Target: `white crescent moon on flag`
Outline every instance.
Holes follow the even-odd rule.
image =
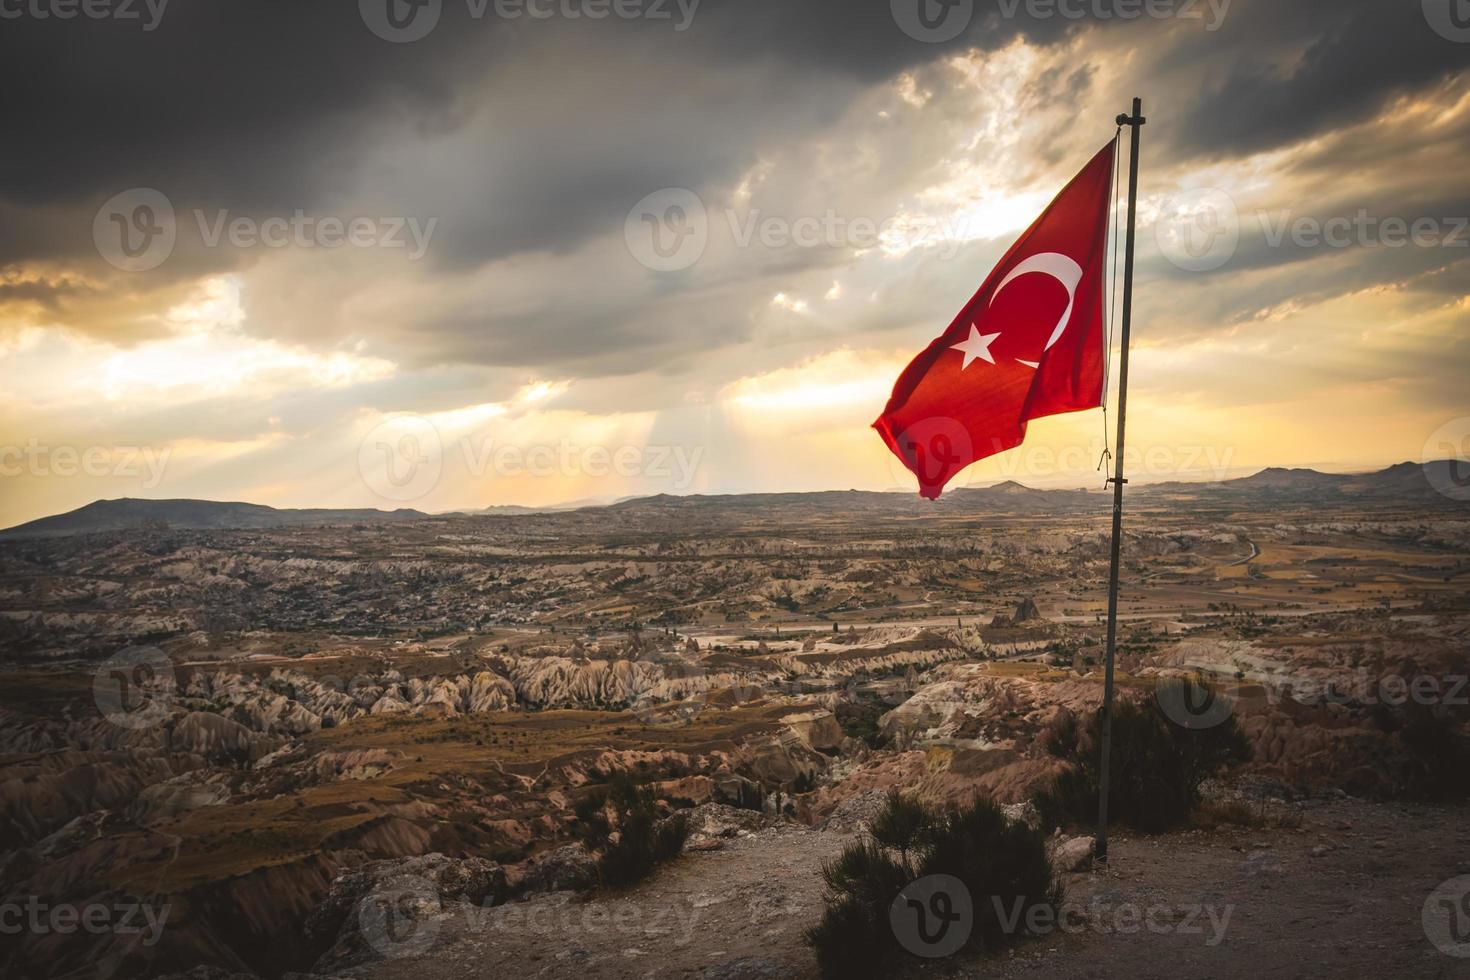
[[[1048,252],[1032,255],[1014,267],[1001,281],[991,295],[990,305],[1008,283],[1022,275],[1035,272],[1051,276],[1063,285],[1068,295],[1068,302],[1053,332],[1043,348],[1043,352],[1053,346],[1065,330],[1071,315],[1075,301],[1075,293],[1083,273],[1082,268],[1072,259],[1060,253]],[[1036,369],[1040,363],[1017,359],[1020,363]]]

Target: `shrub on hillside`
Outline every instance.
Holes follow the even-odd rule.
[[[868,837],[847,847],[839,857],[822,868],[827,889],[826,907],[820,922],[805,933],[824,977],[872,977],[889,975],[895,962],[907,955],[895,935],[889,919],[890,906],[906,886],[929,875],[950,875],[965,883],[973,908],[973,927],[965,947],[995,952],[1017,938],[1032,909],[1041,904],[1054,910],[1061,900],[1061,889],[1048,860],[1043,833],[1027,824],[1009,820],[995,804],[984,798],[960,809],[942,810],[924,806],[894,792],[874,821]]]
[[[1208,684],[1200,678],[1173,678],[1159,682],[1154,697],[1144,701],[1116,700],[1112,731],[1109,820],[1145,832],[1159,832],[1185,823],[1199,802],[1202,782],[1229,766],[1250,760],[1250,747],[1228,702],[1218,701],[1215,711],[1201,717],[1200,724],[1186,725],[1170,718],[1160,705],[1209,704],[1216,695]],[[1081,720],[1070,711],[1060,714],[1045,735],[1049,753],[1068,764],[1036,794],[1035,802],[1046,826],[1094,823],[1097,817],[1102,716],[1101,708]]]
[[[638,784],[628,775],[620,773],[610,778],[606,792],[590,795],[578,803],[575,810],[584,845],[590,850],[601,850],[597,865],[599,884],[609,888],[626,887],[646,877],[658,864],[676,857],[681,853],[689,832],[685,816],[679,813],[660,820],[656,799],[651,790]]]
[[[1405,710],[1401,725],[1396,734],[1407,751],[1408,760],[1399,773],[1398,796],[1441,803],[1470,798],[1470,742],[1456,717],[1446,707],[1438,710],[1430,706],[1410,704]]]

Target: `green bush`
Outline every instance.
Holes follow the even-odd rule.
[[[1396,796],[1441,803],[1470,798],[1470,739],[1465,736],[1456,718],[1446,709],[1436,710],[1432,707],[1410,704],[1403,712],[1403,719],[1397,735],[1407,752],[1408,760],[1400,769]]]
[[[1037,904],[1056,910],[1062,891],[1048,860],[1043,833],[1025,824],[1009,820],[993,802],[982,798],[965,808],[942,810],[927,807],[894,792],[873,822],[869,836],[847,847],[838,858],[823,866],[827,905],[819,923],[804,933],[824,977],[873,977],[889,975],[895,963],[908,955],[898,943],[889,921],[889,907],[907,885],[929,875],[950,874],[965,884],[973,903],[974,925],[966,947],[993,953],[1019,937],[1007,929],[1005,919],[1019,909],[1021,924]]]
[[[683,813],[660,819],[656,799],[651,790],[638,784],[628,775],[620,773],[612,777],[605,792],[590,795],[579,801],[574,810],[584,845],[588,850],[601,850],[597,863],[599,884],[608,888],[626,887],[646,877],[657,864],[673,859],[681,853],[688,834],[687,821]]]
[[[1109,820],[1151,834],[1184,824],[1200,801],[1199,790],[1204,781],[1229,766],[1250,760],[1251,749],[1232,710],[1213,723],[1188,727],[1170,720],[1159,704],[1198,703],[1215,692],[1200,678],[1176,678],[1159,682],[1155,697],[1144,701],[1116,700],[1112,730]],[[1060,714],[1045,735],[1049,753],[1068,764],[1036,794],[1035,802],[1046,826],[1096,823],[1098,808],[1102,713],[1100,708],[1081,722],[1071,711]]]

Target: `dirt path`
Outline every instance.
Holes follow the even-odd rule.
[[[1470,873],[1470,810],[1372,805],[1347,801],[1310,808],[1300,831],[1198,832],[1124,841],[1115,848],[1111,871],[1071,877],[1067,905],[1092,913],[1083,930],[1026,944],[999,962],[967,961],[961,969],[929,970],[920,976],[1060,977],[1201,978],[1350,978],[1355,977],[1470,978],[1470,959],[1443,954],[1427,939],[1422,918],[1426,900],[1441,881]],[[1131,912],[1173,908],[1177,920],[1170,926],[1161,912],[1152,915],[1156,929],[1134,924]]]
[[[1300,830],[1233,829],[1115,840],[1110,870],[1068,876],[1067,927],[1025,942],[999,958],[969,957],[913,965],[902,975],[910,977],[1044,977],[1215,978],[1470,977],[1470,959],[1443,954],[1427,939],[1421,918],[1427,897],[1444,880],[1470,873],[1470,809],[1386,806],[1340,801],[1310,806]],[[815,963],[800,934],[821,915],[820,865],[852,838],[848,835],[788,826],[726,841],[719,850],[689,854],[625,896],[582,900],[563,892],[484,911],[452,907],[434,921],[435,941],[427,954],[388,960],[361,974],[378,978],[581,977],[815,978]]]

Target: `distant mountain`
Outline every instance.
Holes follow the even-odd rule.
[[[959,514],[1096,512],[1107,507],[1111,494],[1100,489],[1035,489],[1009,479],[990,487],[958,487],[931,503],[911,491],[832,491],[711,495],[660,495],[612,500],[581,500],[548,507],[497,506],[440,516],[447,519],[482,516],[529,517],[604,507],[647,515],[650,520],[696,518],[702,514],[743,512],[753,521],[826,513],[925,514],[935,508]],[[1250,476],[1211,483],[1177,482],[1132,485],[1128,493],[1156,500],[1220,500],[1239,505],[1365,498],[1421,505],[1455,506],[1458,502],[1435,488],[1457,486],[1470,479],[1470,466],[1449,459],[1422,464],[1404,461],[1379,471],[1356,474],[1329,474],[1310,469],[1270,467]],[[432,516],[416,510],[330,509],[277,509],[262,505],[194,500],[144,500],[127,498],[98,501],[70,512],[29,522],[0,532],[0,538],[33,538],[130,529],[153,523],[192,529],[241,529],[419,520]]]
[[[512,516],[555,513],[581,509],[608,506],[635,498],[629,497],[609,498],[586,498],[545,506],[505,505],[492,505],[478,509],[457,511],[456,513],[472,516]]]
[[[1249,476],[1212,483],[1169,482],[1138,487],[1138,492],[1160,495],[1184,495],[1197,496],[1203,492],[1216,496],[1256,497],[1267,500],[1291,499],[1304,503],[1314,499],[1393,498],[1431,504],[1456,502],[1437,489],[1463,481],[1460,470],[1470,476],[1470,466],[1449,459],[1424,463],[1402,462],[1377,471],[1345,474],[1327,473],[1305,468],[1268,468]]]
[[[1427,463],[1402,462],[1375,473],[1352,476],[1343,489],[1349,493],[1410,494],[1429,492],[1439,494],[1438,487],[1463,486],[1470,475],[1470,465],[1454,460],[1440,460]]]
[[[1291,468],[1271,467],[1246,477],[1224,481],[1226,486],[1244,489],[1283,490],[1296,490],[1311,491],[1330,488],[1340,488],[1354,477],[1350,475],[1330,474],[1306,468]]]
[[[842,491],[678,496],[665,494],[626,500],[613,506],[621,510],[647,511],[651,517],[672,511],[688,517],[716,509],[749,511],[752,520],[778,513],[825,512],[925,513],[937,508],[959,513],[1026,512],[1048,513],[1091,512],[1107,506],[1112,490],[1092,489],[1036,489],[1008,480],[988,487],[960,487],[947,492],[936,502],[923,501],[914,491]],[[1231,500],[1239,503],[1285,501],[1308,503],[1314,500],[1366,498],[1393,499],[1426,505],[1454,505],[1454,501],[1434,488],[1451,485],[1453,460],[1427,463],[1401,463],[1373,473],[1332,474],[1304,468],[1268,468],[1250,476],[1216,482],[1174,482],[1130,485],[1128,494],[1154,498]],[[1459,465],[1470,478],[1470,465]],[[1425,473],[1435,474],[1433,486]]]
[[[836,513],[926,514],[935,508],[958,513],[992,513],[998,510],[1057,512],[1076,509],[1093,510],[1107,505],[1104,494],[1082,490],[1038,490],[1009,481],[990,487],[963,487],[954,489],[933,502],[920,498],[916,491],[865,491],[855,490],[776,493],[661,495],[629,499],[612,506],[622,512],[646,512],[652,518],[673,512],[687,518],[706,512],[748,511],[751,520],[772,519],[777,515]]]
[[[257,504],[189,499],[153,500],[122,498],[111,500],[100,500],[66,513],[43,518],[0,531],[2,538],[36,538],[133,529],[150,525],[192,529],[248,529],[311,525],[325,525],[424,519],[430,515],[411,509],[388,511],[369,509],[279,509]]]

